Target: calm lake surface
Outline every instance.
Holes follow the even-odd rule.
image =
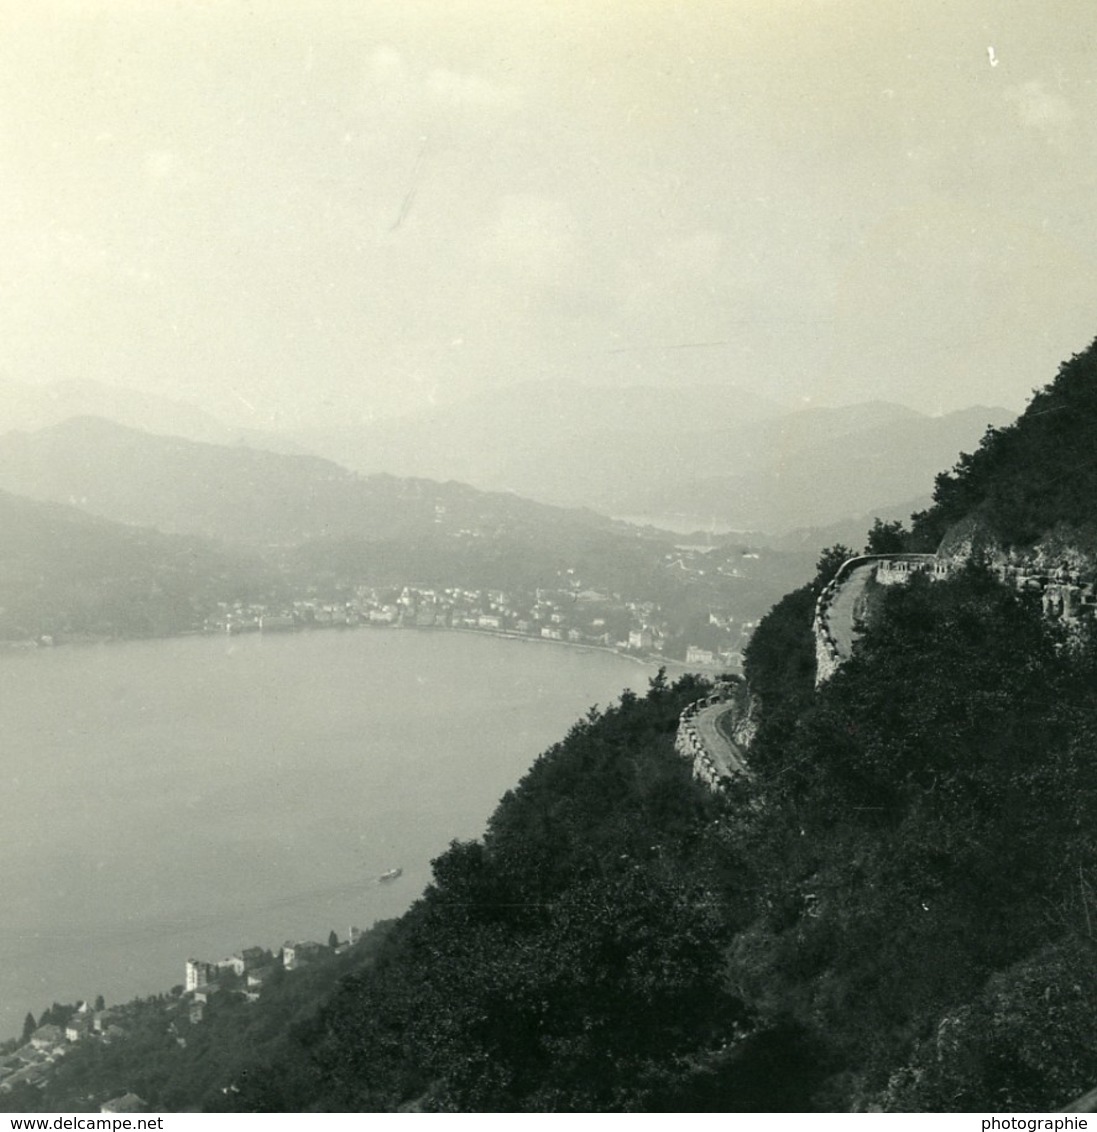
[[[103,993],[108,1002],[164,991],[181,982],[187,957],[216,960],[250,944],[276,948],[288,939],[320,939],[402,913],[430,880],[429,862],[454,838],[478,837],[499,798],[593,703],[608,704],[627,686],[642,693],[653,670],[605,653],[456,633],[364,630],[259,637],[193,638],[83,646],[0,655],[0,1038],[16,1035],[26,1012]],[[398,866],[404,875],[392,885],[377,884],[379,874]]]

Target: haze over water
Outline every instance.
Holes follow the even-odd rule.
[[[181,981],[188,956],[216,960],[250,944],[276,948],[287,939],[319,939],[400,914],[430,880],[429,862],[454,838],[477,837],[498,800],[592,703],[608,704],[627,686],[643,691],[652,672],[609,654],[463,634],[383,631],[196,638],[66,648],[0,656],[0,726],[5,748],[0,794],[0,886],[5,904],[0,929],[0,1038],[16,1034],[26,1012],[103,993],[109,1002],[165,991]],[[405,870],[397,884],[380,886],[376,877],[394,866]]]

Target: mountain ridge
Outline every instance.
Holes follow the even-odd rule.
[[[255,428],[230,426],[190,402],[155,394],[125,386],[87,379],[59,381],[44,385],[34,385],[9,378],[0,380],[0,434],[13,430],[36,431],[77,416],[98,416],[126,426],[164,435],[177,435],[187,439],[231,445],[242,444],[290,453],[305,451],[287,436]]]
[[[588,504],[610,514],[648,515],[683,514],[716,518],[735,529],[763,529],[775,534],[792,526],[831,521],[872,507],[886,499],[910,498],[930,490],[934,473],[976,441],[987,423],[1003,424],[1014,416],[1006,410],[976,407],[935,418],[891,402],[872,402],[836,408],[815,407],[737,413],[733,396],[682,396],[673,413],[664,412],[644,423],[630,416],[630,390],[607,390],[608,403],[598,413],[583,409],[581,399],[537,405],[517,401],[523,415],[511,422],[488,401],[478,401],[474,408],[445,406],[433,413],[352,427],[339,436],[312,434],[298,437],[312,448],[364,473],[383,468],[406,475],[453,475],[482,489],[507,490],[559,505]],[[857,444],[871,442],[883,451],[901,443],[902,450],[878,496],[864,476],[843,475],[843,460]],[[797,489],[781,490],[780,476],[790,474],[813,489],[811,506],[796,504]],[[619,398],[618,419],[613,418],[613,398]]]
[[[216,601],[268,599],[279,590],[277,577],[256,558],[193,536],[166,535],[154,530],[116,523],[61,503],[37,501],[0,491],[0,525],[5,533],[0,558],[0,641],[58,641],[84,637],[149,637],[196,630]]]

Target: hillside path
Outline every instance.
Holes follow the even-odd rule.
[[[874,561],[855,567],[839,587],[827,613],[827,619],[830,631],[835,641],[841,662],[847,660],[852,656],[853,643],[861,634],[854,628],[854,614],[867,582],[871,577],[877,565]]]
[[[745,759],[739,748],[727,739],[716,725],[718,718],[732,710],[734,705],[728,702],[720,702],[701,709],[693,719],[693,724],[705,748],[723,777],[732,777],[749,774]]]

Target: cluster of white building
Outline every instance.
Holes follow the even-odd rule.
[[[246,1001],[253,1002],[258,999],[263,986],[280,964],[287,971],[295,970],[330,956],[343,953],[360,940],[363,934],[359,928],[351,927],[348,940],[331,947],[315,941],[286,941],[280,951],[280,960],[271,951],[258,947],[249,947],[217,962],[188,959],[185,964],[183,992],[190,1000],[190,1021],[201,1022],[210,996],[221,990],[225,982],[230,981],[243,993]],[[243,987],[238,986],[240,980],[244,981]]]

